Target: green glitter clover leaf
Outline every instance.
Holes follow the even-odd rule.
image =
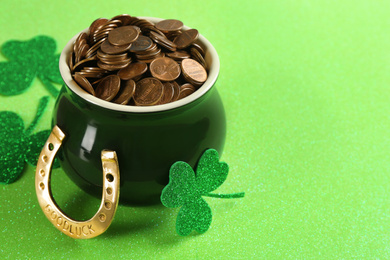
[[[63,82],[58,68],[59,58],[59,54],[55,55],[56,43],[51,37],[45,36],[37,36],[27,41],[9,41],[3,44],[2,49],[2,53],[10,60],[6,62],[0,62],[0,94],[7,96],[11,96],[23,93],[30,87],[34,78],[38,77],[49,92],[54,97],[58,96],[59,91],[51,82],[62,84]]]
[[[161,201],[164,206],[172,208],[181,207],[176,220],[176,230],[178,234],[184,236],[188,235],[194,230],[199,233],[203,233],[207,231],[211,225],[212,217],[211,209],[202,196],[220,198],[242,198],[245,194],[244,192],[229,194],[221,194],[209,193],[220,187],[227,177],[229,168],[225,162],[219,162],[219,156],[217,151],[213,149],[208,149],[203,154],[200,159],[196,169],[196,176],[190,165],[181,161],[176,162],[170,167],[169,183],[163,190],[161,196]]]
[[[24,128],[24,123],[18,114],[10,111],[0,111],[0,183],[12,183],[19,177],[23,170],[25,163],[26,162],[34,166],[36,165],[41,150],[50,134],[50,130],[44,130],[32,135],[31,134],[42,116],[47,106],[49,95],[41,98],[34,120],[26,130]],[[53,168],[58,168],[59,164],[55,161]]]

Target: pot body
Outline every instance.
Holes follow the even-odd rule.
[[[223,149],[226,131],[226,122],[224,108],[220,97],[214,85],[203,95],[194,101],[183,106],[168,110],[148,113],[137,113],[112,110],[86,101],[64,85],[58,97],[55,105],[52,124],[59,126],[66,136],[61,148],[57,156],[64,171],[77,185],[87,192],[100,198],[102,193],[102,167],[100,154],[103,149],[108,149],[116,151],[118,158],[121,178],[120,195],[120,202],[127,204],[149,204],[158,202],[162,190],[169,180],[169,170],[172,164],[177,161],[184,161],[188,163],[194,168],[202,153],[209,148],[215,148],[221,156]]]

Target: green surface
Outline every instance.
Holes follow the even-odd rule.
[[[217,84],[227,112],[228,128],[225,150],[222,159],[230,165],[228,180],[216,191],[223,193],[246,191],[246,198],[231,200],[205,198],[214,214],[210,230],[202,235],[193,234],[187,237],[180,237],[175,232],[175,221],[178,210],[165,208],[161,206],[131,207],[120,206],[110,229],[100,237],[85,241],[71,239],[52,227],[39,208],[34,192],[34,167],[26,167],[21,178],[13,184],[0,186],[0,258],[82,258],[173,259],[334,258],[390,258],[390,176],[389,172],[390,86],[390,3],[386,1],[233,1],[196,1],[190,2],[168,1],[63,1],[16,1],[2,0],[0,8],[0,44],[12,39],[27,40],[39,34],[49,35],[58,41],[58,53],[69,39],[97,17],[110,17],[122,13],[134,15],[181,19],[186,25],[196,28],[214,44],[220,56],[221,70]],[[74,218],[89,218],[97,209],[100,201],[85,194],[69,181],[60,169],[53,172],[54,195],[63,209]],[[37,78],[25,94],[13,97],[0,97],[0,110],[11,110],[19,114],[27,125],[31,122],[40,97],[48,94]],[[35,132],[49,128],[51,113],[47,111]],[[54,99],[50,99],[49,106],[54,106]]]

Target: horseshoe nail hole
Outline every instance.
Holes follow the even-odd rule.
[[[51,151],[53,151],[54,147],[55,146],[51,143],[48,144],[48,149]]]
[[[40,171],[41,172],[39,172],[42,177],[46,176],[45,175],[45,172],[42,168]]]
[[[107,194],[110,195],[112,194],[112,188],[108,187],[106,190]]]
[[[45,188],[45,186],[43,182],[42,181],[39,185],[41,190],[44,190]]]
[[[104,204],[104,207],[108,210],[112,209],[111,208],[111,202],[110,201],[106,201]]]
[[[107,173],[106,178],[109,182],[112,182],[114,180],[114,176],[112,174],[108,174]]]
[[[46,164],[48,161],[48,157],[45,155],[44,156],[43,154],[42,159]]]
[[[102,223],[103,222],[106,220],[106,215],[102,213],[102,214],[99,215],[99,219]]]

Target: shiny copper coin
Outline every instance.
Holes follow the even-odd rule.
[[[105,34],[118,27],[122,25],[122,22],[119,20],[109,20],[104,24],[96,29],[92,36],[95,41],[97,41],[97,39],[101,34]]]
[[[150,32],[150,38],[158,44],[163,47],[171,51],[176,51],[176,44],[174,43],[164,36],[158,34],[154,32]]]
[[[107,72],[107,71],[97,67],[84,67],[80,72],[76,72],[76,74],[79,74],[83,76],[89,78],[87,77],[94,78],[100,78],[104,76]]]
[[[157,58],[157,56],[161,54],[161,50],[160,48],[156,48],[155,50],[148,52],[147,52],[144,54],[136,54],[137,59],[142,60],[148,59],[152,59]]]
[[[144,27],[145,32],[149,32],[149,35],[152,31],[164,37],[166,36],[164,33],[155,27],[153,26],[149,26],[145,28]]]
[[[175,93],[174,91],[175,91],[172,83],[170,82],[164,82],[163,84],[164,88],[164,92],[158,104],[163,104],[170,103],[172,100]]]
[[[104,78],[99,78],[101,79],[96,80],[91,83],[93,86],[97,86]]]
[[[178,78],[181,72],[180,67],[178,63],[172,59],[167,57],[160,57],[162,58],[157,58],[151,62],[150,67],[150,69],[152,76],[160,80],[165,81],[172,81]]]
[[[73,72],[74,62],[74,52],[71,52],[68,59],[68,65],[70,69],[71,72]]]
[[[92,23],[89,28],[89,35],[92,36],[97,30],[99,28],[108,22],[108,19],[104,18],[99,18],[92,22]]]
[[[98,50],[97,53],[97,57],[101,60],[115,61],[116,60],[123,60],[129,58],[128,54],[127,53],[113,54],[109,54],[102,52],[104,51]]]
[[[205,51],[202,46],[197,43],[193,42],[195,43],[192,43],[190,47],[195,48],[204,58],[205,54]]]
[[[147,50],[152,47],[153,43],[151,39],[150,38],[146,36],[140,35],[137,39],[137,40],[133,42],[130,48],[130,51],[133,52],[142,52]]]
[[[125,52],[130,49],[131,45],[131,43],[126,45],[113,45],[107,40],[105,40],[100,47],[100,48],[104,53],[111,54],[117,54]]]
[[[196,90],[194,86],[188,83],[184,84],[180,87],[180,93],[178,99],[181,99],[190,95],[196,91],[194,90]]]
[[[125,81],[121,81],[121,85],[120,90],[117,95],[112,101],[113,102],[119,104],[126,105],[132,97],[135,91],[136,87],[136,83],[132,80],[129,80]]]
[[[129,57],[127,58],[115,59],[109,60],[111,59],[104,59],[100,58],[100,62],[109,65],[115,65],[119,66],[118,69],[126,67],[124,66],[126,63],[126,66],[131,63],[132,59]],[[101,67],[104,69],[106,68]]]
[[[129,57],[126,57],[122,58],[112,58],[114,59],[106,58],[99,58],[99,60],[103,63],[110,65],[115,65],[127,63],[128,65],[131,61],[131,58]]]
[[[182,34],[176,37],[173,42],[175,43],[178,49],[183,49],[187,47],[193,43],[194,42],[195,42],[199,35],[198,30],[194,29],[190,29],[183,32],[182,33]]]
[[[88,80],[84,77],[78,74],[74,74],[73,77],[74,79],[78,84],[80,86],[89,93],[95,96],[95,92],[92,86]]]
[[[126,80],[133,79],[143,74],[147,71],[148,67],[146,63],[142,62],[137,62],[135,63],[131,63],[126,67],[118,71],[117,75],[123,80]]]
[[[78,50],[82,44],[83,44],[87,43],[87,39],[88,37],[86,33],[85,32],[81,32],[83,33],[80,33],[78,37],[76,39],[74,43],[73,50],[75,53],[79,51]]]
[[[168,51],[167,56],[173,59],[178,60],[182,60],[186,58],[191,58],[191,56],[187,51],[181,50],[182,51],[169,52]]]
[[[169,32],[164,35],[170,40],[173,41],[177,36],[181,35],[182,32],[180,31],[171,31],[173,32]]]
[[[173,81],[169,83],[173,84],[172,85],[174,91],[173,96],[171,102],[178,100],[180,93],[180,88],[179,84],[175,81]]]
[[[95,55],[97,51],[100,47],[101,45],[105,40],[106,39],[102,39],[97,42],[91,47],[90,48],[86,54],[86,58],[89,58]]]
[[[142,31],[146,32],[150,31],[150,28],[154,28],[154,24],[147,20],[143,19],[139,19],[135,21],[132,24],[140,28]]]
[[[199,50],[193,47],[191,47],[190,50],[191,54],[193,58],[194,59],[200,63],[205,69],[206,67],[206,62],[204,58],[200,52],[199,51]]]
[[[106,73],[109,72],[105,70],[98,67],[85,67],[81,70],[83,71],[90,72],[102,73]]]
[[[184,59],[181,64],[181,68],[184,76],[189,78],[189,79],[194,81],[197,83],[202,83],[206,81],[207,79],[207,73],[204,67],[198,62],[192,59]]]
[[[87,78],[94,78],[94,79],[103,77],[106,75],[102,73],[90,72],[81,71],[79,72],[75,72],[75,75],[79,75],[84,77]]]
[[[165,33],[169,33],[168,32],[181,30],[182,26],[183,28],[183,24],[180,20],[172,19],[167,19],[161,21],[156,24],[155,25],[156,28]]]
[[[126,26],[126,25],[130,24],[131,20],[132,22],[132,17],[130,15],[126,14],[121,14],[123,15],[118,15],[110,19],[113,20],[120,20],[122,22],[122,26]]]
[[[77,71],[81,69],[86,66],[96,66],[97,62],[97,58],[96,56],[92,56],[94,57],[84,59],[77,63],[73,66],[73,71]]]
[[[110,75],[106,77],[98,84],[98,85],[95,92],[97,97],[107,101],[110,101],[116,96],[120,89],[120,78],[116,75]]]
[[[122,63],[116,64],[111,64],[103,63],[102,61],[98,61],[97,63],[98,67],[109,71],[113,71],[121,69],[127,66],[128,66],[129,62]]]
[[[93,41],[96,42],[97,42],[108,37],[108,35],[111,31],[115,29],[119,26],[121,26],[122,22],[119,20],[110,20],[105,24],[97,29],[93,35],[92,36]]]
[[[136,83],[136,89],[133,98],[135,102],[136,105],[143,106],[148,106],[157,104],[160,100],[163,94],[163,89],[164,91],[163,85],[158,79],[149,77],[150,78],[145,78]]]
[[[76,61],[76,63],[85,58],[87,53],[89,49],[89,45],[85,43],[86,44],[84,44],[79,48],[77,53],[75,63]]]
[[[196,92],[196,89],[192,84],[188,83],[184,83],[184,84],[180,86],[180,90],[182,91],[188,88],[189,89],[194,92],[195,90]]]
[[[111,44],[116,45],[124,45],[129,44],[135,41],[138,37],[140,33],[134,26],[123,26],[115,29],[111,31],[108,35],[108,39]]]

